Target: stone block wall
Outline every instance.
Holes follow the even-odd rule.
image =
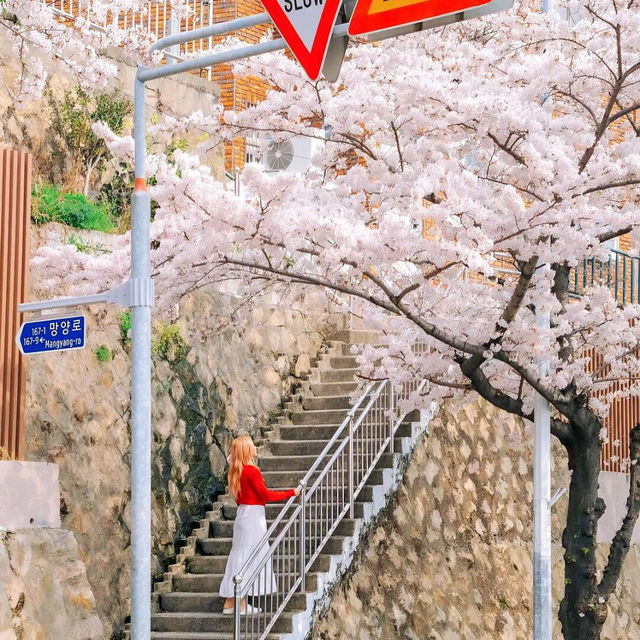
[[[347,576],[337,588],[327,610],[319,616],[310,640],[336,640],[344,638],[363,640],[527,640],[532,637],[532,434],[525,424],[481,401],[457,409],[447,406],[431,423],[429,435],[417,446],[395,500],[370,531]],[[609,640],[640,638],[640,548],[632,548],[618,589],[611,601],[610,614],[603,637]],[[556,614],[564,586],[562,551],[559,541],[565,515],[566,498],[555,505],[553,513],[553,599]],[[568,486],[568,472],[561,447],[554,447],[553,487]],[[599,560],[603,561],[608,548],[601,546]],[[553,638],[561,638],[557,621]]]
[[[76,540],[71,532],[55,529],[39,529],[35,528],[0,534],[0,639],[8,640],[104,640],[104,629],[96,610],[95,601],[88,582],[84,566],[80,559]]]

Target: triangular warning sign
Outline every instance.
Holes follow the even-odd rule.
[[[320,74],[327,50],[331,35],[342,0],[261,0],[267,12],[294,55],[304,69],[311,80],[315,81]]]

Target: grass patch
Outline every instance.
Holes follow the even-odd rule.
[[[81,193],[63,193],[54,185],[44,184],[35,186],[32,191],[32,197],[31,220],[37,224],[45,224],[51,222],[59,222],[75,228],[101,231],[105,232],[113,230],[114,226],[108,207],[103,204],[95,204]]]
[[[96,357],[98,361],[104,363],[112,361],[112,353],[109,347],[103,344],[98,347],[95,352]]]

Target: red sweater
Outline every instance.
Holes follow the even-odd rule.
[[[265,484],[261,473],[259,469],[252,465],[248,465],[243,468],[240,481],[240,494],[236,500],[237,505],[260,505],[264,506],[267,502],[278,502],[286,500],[295,494],[293,489],[281,491],[274,491],[267,488]]]

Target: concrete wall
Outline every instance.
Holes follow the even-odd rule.
[[[58,465],[48,463],[21,461],[0,461],[0,484],[2,495],[0,502],[0,527],[12,531],[19,529],[33,527],[41,527],[60,528],[60,494]]]
[[[610,543],[621,525],[627,510],[626,503],[629,492],[629,475],[624,473],[601,471],[599,479],[599,494],[604,500],[606,504],[606,510],[599,522],[598,533],[598,542],[605,543]],[[640,523],[636,523],[632,539],[632,544],[640,544]]]

